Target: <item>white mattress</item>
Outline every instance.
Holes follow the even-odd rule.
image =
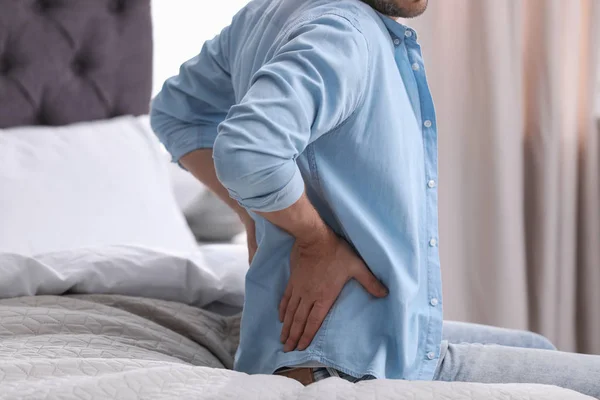
[[[0,399],[209,399],[213,400],[248,399],[372,399],[417,400],[442,399],[446,400],[513,399],[584,399],[588,397],[554,387],[530,385],[493,385],[431,382],[369,381],[354,385],[334,377],[305,388],[293,380],[276,376],[251,376],[231,371],[239,337],[240,317],[214,314],[202,309],[220,304],[234,310],[242,306],[244,274],[247,268],[247,254],[243,245],[204,246],[195,254],[175,255],[131,246],[117,246],[57,252],[31,257],[0,253],[0,292],[9,298],[0,301]]]
[[[93,399],[201,399],[220,400],[243,399],[255,400],[284,399],[430,400],[480,400],[587,399],[582,395],[555,387],[532,385],[493,385],[437,382],[371,381],[352,384],[337,378],[330,378],[305,388],[294,380],[276,376],[252,376],[230,371],[239,335],[239,317],[223,317],[180,303],[114,295],[78,295],[74,296],[40,296],[0,300],[0,399]]]

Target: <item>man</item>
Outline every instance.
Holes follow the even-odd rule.
[[[550,351],[494,346],[448,344],[442,337],[442,300],[438,242],[437,199],[437,124],[415,31],[396,22],[397,17],[415,17],[426,10],[427,0],[256,0],[247,5],[215,39],[206,43],[200,55],[184,64],[179,75],[168,80],[153,104],[152,126],[173,157],[237,211],[248,230],[252,264],[246,278],[246,299],[235,369],[249,373],[282,374],[308,384],[323,377],[340,376],[351,381],[376,378],[497,382],[528,382],[558,384],[600,397],[600,360],[591,356],[577,356]]]

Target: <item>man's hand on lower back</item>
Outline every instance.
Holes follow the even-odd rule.
[[[257,212],[272,223],[286,231],[296,239],[290,259],[291,275],[279,309],[280,319],[283,324],[281,339],[284,344],[284,351],[304,350],[308,347],[346,283],[355,278],[368,292],[377,297],[385,297],[388,291],[371,272],[362,260],[346,242],[337,236],[325,223],[304,193],[297,202],[283,210],[271,212]]]
[[[352,279],[356,279],[368,292],[377,297],[387,297],[387,290],[371,272],[362,260],[344,240],[336,236],[330,229],[326,229],[324,233],[315,236],[308,243],[297,240],[293,248],[291,258],[291,276],[279,309],[279,318],[284,323],[281,335],[281,341],[284,345],[284,351],[305,350],[310,344],[346,283]]]

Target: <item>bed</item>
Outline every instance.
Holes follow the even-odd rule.
[[[494,385],[429,382],[369,381],[354,385],[334,377],[305,388],[293,380],[277,376],[251,376],[231,370],[239,334],[247,254],[243,246],[229,245],[197,246],[171,193],[166,165],[146,120],[151,91],[152,39],[150,0],[0,0],[0,399],[408,399],[586,399],[582,395],[558,388],[534,385]]]

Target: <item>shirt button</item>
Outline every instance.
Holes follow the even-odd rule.
[[[400,45],[400,39],[397,38],[393,40],[394,45],[396,46]]]
[[[412,68],[414,71],[418,71],[420,68],[419,64],[418,63],[414,63],[413,65],[412,63]]]
[[[411,33],[413,32],[407,29],[405,32],[405,36],[410,38],[410,36],[411,38],[413,34]]]
[[[435,357],[435,353],[433,352],[429,352],[428,354],[427,352],[427,357],[429,360],[433,360]]]
[[[439,304],[439,300],[436,298],[432,298],[430,301],[431,306],[435,307]]]
[[[436,186],[436,182],[434,180],[430,180],[427,185],[430,188],[435,188]]]
[[[424,120],[424,125],[426,128],[430,128],[432,125],[432,121],[428,120],[426,120],[425,122]],[[414,67],[413,68],[414,70]]]
[[[434,238],[432,238],[429,242],[430,247],[436,247],[437,245],[437,240]]]

